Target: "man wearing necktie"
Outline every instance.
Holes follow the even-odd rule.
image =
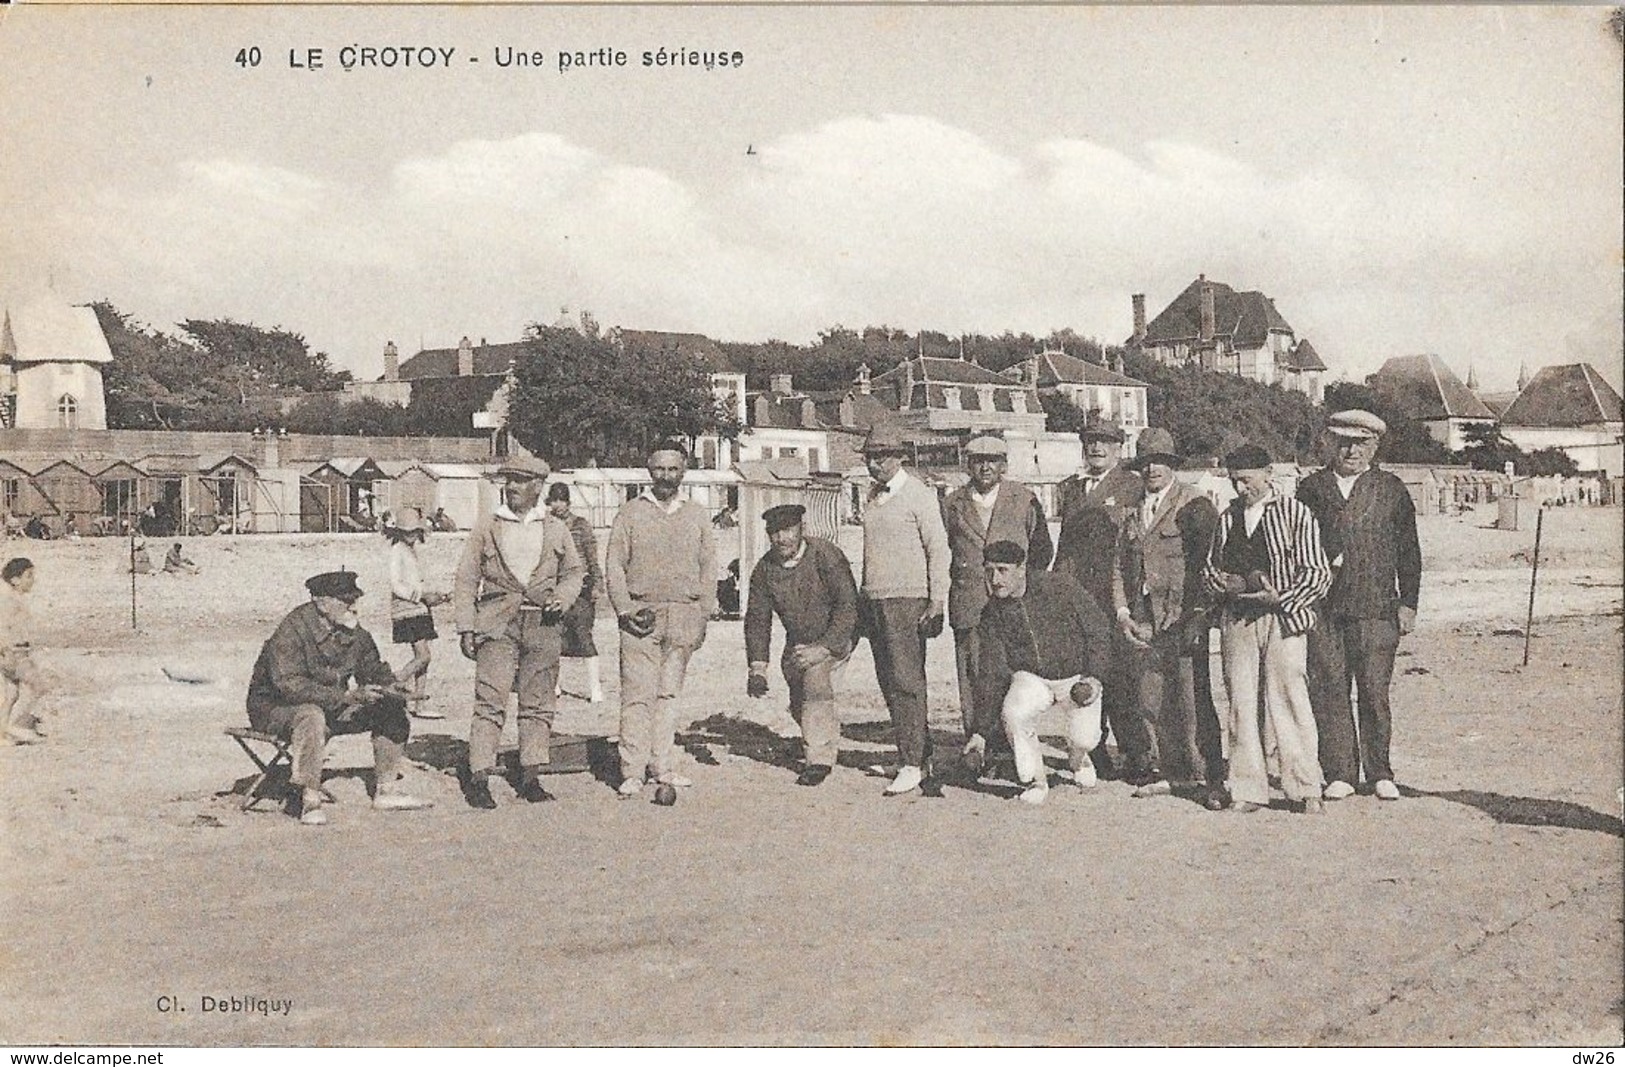
[[[1145,493],[1139,477],[1119,464],[1125,436],[1117,426],[1104,420],[1091,419],[1081,432],[1084,456],[1083,469],[1056,485],[1055,506],[1061,522],[1053,569],[1070,574],[1101,606],[1110,605],[1119,534],[1129,515],[1139,508]],[[1155,781],[1150,736],[1132,709],[1136,702],[1117,665],[1127,659],[1127,647],[1120,636],[1111,656],[1113,670],[1104,681],[1103,728],[1108,722],[1125,762],[1123,779],[1138,787]],[[1090,754],[1099,778],[1108,779],[1115,775],[1104,741]]]
[[[1205,780],[1208,806],[1222,809],[1222,799],[1211,794],[1222,790],[1225,776],[1219,725],[1212,699],[1208,639],[1208,599],[1202,584],[1202,569],[1219,514],[1203,493],[1174,477],[1179,461],[1170,432],[1154,427],[1142,433],[1133,467],[1140,472],[1147,496],[1123,528],[1113,580],[1113,602],[1119,634],[1128,647],[1123,673],[1143,729],[1153,741],[1153,782],[1135,788],[1136,797],[1171,793],[1170,780],[1187,784]]]

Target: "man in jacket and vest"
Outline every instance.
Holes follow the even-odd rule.
[[[1352,796],[1363,764],[1365,778],[1382,800],[1400,798],[1390,762],[1390,686],[1399,639],[1415,629],[1422,565],[1414,506],[1401,479],[1371,464],[1387,424],[1371,412],[1355,409],[1335,413],[1327,420],[1328,465],[1303,479],[1296,495],[1314,513],[1334,577],[1317,626],[1309,635],[1310,693],[1315,713],[1326,800]],[[1358,729],[1350,700],[1351,684],[1358,693]]]
[[[1134,790],[1137,797],[1171,793],[1170,780],[1186,783],[1206,782],[1210,791],[1222,788],[1225,775],[1217,715],[1212,701],[1208,640],[1208,597],[1202,585],[1202,572],[1218,513],[1203,493],[1174,477],[1179,462],[1172,435],[1165,429],[1151,428],[1142,433],[1133,467],[1141,473],[1146,497],[1126,521],[1119,541],[1118,564],[1113,576],[1113,606],[1120,635],[1128,647],[1123,670],[1142,723],[1155,743],[1157,779]]]
[[[566,607],[577,599],[586,570],[567,527],[540,505],[543,482],[551,469],[543,460],[515,455],[497,471],[503,481],[502,500],[493,513],[482,517],[471,532],[456,572],[453,590],[454,617],[463,655],[475,661],[475,708],[470,728],[466,798],[478,810],[496,808],[487,779],[493,774],[510,692],[517,690],[519,758],[521,766],[520,798],[533,803],[554,799],[539,781],[542,768],[548,764],[561,645],[559,625]]]
[[[1080,471],[1056,485],[1055,508],[1061,523],[1053,569],[1070,574],[1105,612],[1112,603],[1112,575],[1116,567],[1118,538],[1129,514],[1139,507],[1145,491],[1139,478],[1120,464],[1124,433],[1109,421],[1091,419],[1080,433],[1085,461]],[[1140,786],[1156,781],[1151,737],[1133,709],[1136,702],[1130,683],[1117,675],[1121,661],[1126,659],[1127,646],[1120,639],[1113,653],[1113,676],[1101,679],[1104,686],[1102,734],[1107,721],[1124,761],[1123,776],[1131,785]],[[1116,774],[1103,742],[1091,755],[1100,778],[1109,778]]]
[[[947,495],[942,511],[951,553],[951,580],[948,599],[948,620],[953,632],[963,728],[966,740],[962,761],[969,772],[978,774],[988,756],[1009,751],[999,719],[999,707],[979,707],[974,675],[978,654],[977,626],[988,595],[982,550],[989,543],[1006,539],[1025,547],[1027,567],[1045,571],[1054,556],[1044,508],[1029,488],[1005,478],[1009,451],[1003,439],[982,435],[967,445],[969,483]]]

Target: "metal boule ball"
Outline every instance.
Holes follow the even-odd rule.
[[[677,799],[677,790],[672,784],[663,783],[658,785],[654,793],[653,803],[663,806],[673,806]]]

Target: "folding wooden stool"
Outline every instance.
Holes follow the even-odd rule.
[[[261,772],[249,787],[241,804],[242,810],[249,810],[261,800],[279,800],[283,798],[274,791],[265,789],[266,783],[273,778],[281,778],[284,783],[291,772],[290,739],[244,727],[225,728],[225,734],[235,740]],[[254,747],[255,743],[272,746],[274,750],[269,759],[264,759]]]

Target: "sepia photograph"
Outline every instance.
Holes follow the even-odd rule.
[[[1622,9],[1599,6],[543,5],[11,5],[0,7],[0,956],[0,1044],[16,1055],[113,1046],[152,1050],[1086,1046],[1125,1061],[1150,1049],[1554,1049],[1561,1063],[1608,1063],[1625,1040],[1625,51]]]

